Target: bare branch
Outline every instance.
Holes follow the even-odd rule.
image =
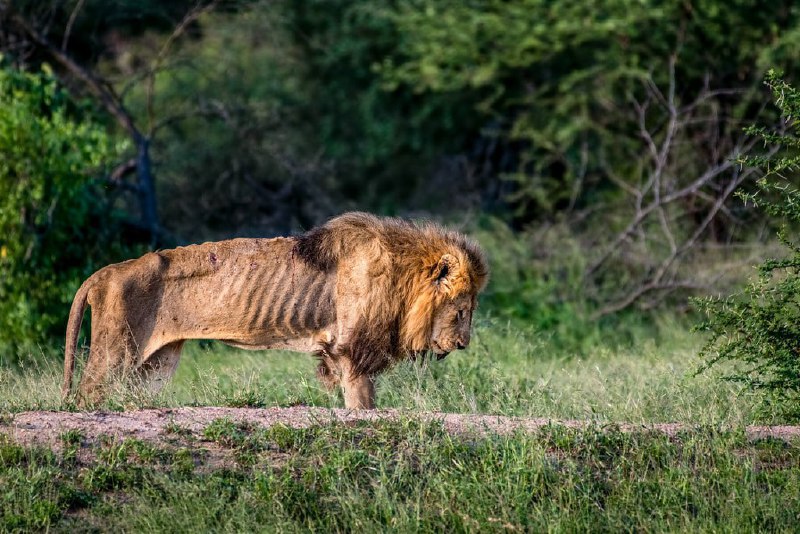
[[[752,146],[753,141],[746,143],[744,147],[735,147],[721,163],[710,168],[695,180],[679,190],[663,196],[657,201],[653,201],[645,207],[637,211],[632,220],[623,231],[619,233],[598,259],[589,266],[586,271],[587,276],[596,272],[614,252],[642,223],[646,218],[662,205],[670,203],[694,193],[713,179],[734,167],[736,158],[740,153]]]
[[[751,149],[757,141],[744,135],[732,136],[725,127],[735,128],[734,124],[721,116],[719,97],[744,92],[736,89],[711,89],[709,76],[693,100],[687,104],[678,103],[676,69],[677,53],[669,58],[667,86],[663,92],[651,75],[642,79],[642,95],[628,97],[632,122],[637,126],[643,150],[634,160],[645,173],[627,179],[616,172],[601,153],[600,160],[605,176],[631,198],[632,213],[621,231],[614,235],[583,273],[587,283],[614,258],[642,271],[639,280],[623,289],[620,295],[603,305],[593,314],[595,318],[617,312],[633,305],[651,306],[679,289],[703,289],[709,282],[701,282],[692,274],[680,274],[682,262],[697,246],[722,213],[734,222],[735,217],[726,206],[735,190],[756,172],[752,169],[741,169],[736,162],[740,154]],[[703,218],[697,222],[674,218],[669,213],[687,214],[699,199]],[[693,170],[694,175],[682,175],[686,170],[677,165],[688,160],[687,169],[695,167],[687,157],[705,160],[705,169]],[[692,229],[684,236],[687,221]],[[698,149],[703,151],[703,156],[697,156]]]
[[[591,315],[591,319],[594,320],[613,314],[628,308],[642,297],[650,293],[657,291],[664,291],[673,292],[679,289],[693,289],[695,290],[706,289],[709,285],[692,280],[683,280],[673,282],[660,284],[652,281],[640,286],[628,295],[620,300],[609,304],[599,309]]]
[[[137,162],[135,158],[132,158],[120,164],[112,170],[108,177],[109,181],[117,185],[121,185],[123,183],[122,181],[125,176],[135,171]]]
[[[149,131],[152,135],[155,125],[154,104],[155,84],[156,76],[160,69],[162,64],[175,41],[182,35],[183,35],[189,26],[204,14],[213,10],[219,2],[219,0],[214,0],[205,5],[200,1],[187,13],[163,43],[161,48],[153,61],[149,72],[148,81],[146,89],[147,99],[147,110]]]
[[[62,52],[66,52],[68,42],[71,34],[72,28],[79,13],[85,3],[85,0],[78,0],[72,12],[71,13],[67,23],[62,41],[61,48]]]
[[[98,98],[103,106],[135,140],[143,138],[142,134],[137,128],[132,117],[122,105],[114,93],[103,80],[97,77],[90,71],[81,66],[64,52],[49,41],[45,36],[28,24],[26,20],[13,12],[10,19],[35,43],[43,48],[48,54],[73,75],[84,83],[88,90]]]

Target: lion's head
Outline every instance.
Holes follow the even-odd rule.
[[[476,244],[460,234],[453,232],[445,232],[437,228],[437,235],[444,239],[431,251],[439,254],[427,254],[418,275],[414,279],[408,292],[410,305],[406,314],[402,330],[406,346],[411,352],[431,351],[441,359],[454,350],[466,348],[470,343],[472,318],[477,304],[477,296],[487,282],[488,268],[482,253]]]
[[[352,359],[355,374],[377,374],[402,357],[431,352],[443,357],[451,351],[467,347],[470,341],[470,329],[478,294],[486,285],[489,269],[483,253],[477,243],[458,232],[450,231],[434,223],[414,223],[401,219],[377,217],[366,213],[347,213],[297,238],[296,254],[311,265],[325,272],[337,272],[339,286],[349,288],[344,293],[354,297],[337,304],[337,314],[342,317],[355,317],[357,322],[346,327],[350,334],[340,350]]]
[[[475,307],[475,298],[471,295],[465,294],[455,298],[445,301],[434,313],[431,330],[430,345],[430,350],[442,358],[454,350],[467,348],[470,342],[472,317]]]

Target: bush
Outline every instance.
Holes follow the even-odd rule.
[[[701,127],[680,128],[689,139],[680,141],[668,163],[673,179],[689,179],[710,153],[723,150],[726,143],[740,135],[740,119],[753,121],[753,112],[759,108],[746,100],[763,75],[759,68],[765,58],[790,68],[796,62],[786,50],[796,49],[798,12],[785,2],[770,3],[771,11],[761,2],[693,2],[690,8],[684,1],[602,0],[598,2],[553,2],[545,0],[477,0],[469,3],[446,0],[418,0],[398,3],[385,11],[397,35],[391,48],[375,67],[389,90],[413,89],[424,104],[431,105],[431,97],[460,99],[462,115],[470,114],[473,122],[457,124],[457,138],[470,142],[462,130],[471,128],[472,136],[493,138],[492,148],[475,152],[471,162],[480,166],[480,158],[488,158],[513,189],[508,199],[522,222],[541,220],[542,216],[578,207],[626,200],[625,192],[616,185],[620,180],[636,188],[649,147],[643,145],[641,127],[657,132],[657,126],[668,119],[645,86],[659,87],[663,99],[672,83],[678,107],[688,106],[697,96],[718,89],[726,96],[702,100],[715,111],[696,110],[714,123],[714,141],[700,141]],[[645,120],[633,111],[635,101],[649,109]],[[786,15],[779,20],[773,14],[779,10]],[[654,140],[661,147],[660,132]]]
[[[768,259],[758,267],[758,277],[741,292],[722,299],[710,298],[696,301],[707,318],[697,328],[712,335],[700,353],[706,360],[700,372],[722,361],[735,362],[734,371],[728,374],[727,379],[743,382],[753,389],[762,389],[797,400],[800,389],[800,247],[789,238],[789,230],[800,221],[800,192],[791,183],[796,180],[800,154],[800,122],[795,121],[800,111],[800,92],[782,80],[779,74],[770,71],[766,82],[772,91],[777,105],[788,122],[786,133],[772,133],[760,128],[751,127],[748,132],[763,139],[766,145],[780,146],[782,151],[744,157],[740,163],[767,168],[766,173],[759,182],[757,193],[739,195],[743,200],[759,207],[784,224],[778,236],[790,254],[784,259]]]
[[[115,145],[102,126],[92,120],[75,118],[86,111],[70,101],[65,92],[59,89],[47,66],[38,73],[24,72],[0,63],[0,360],[9,358],[62,334],[72,297],[81,280],[100,263],[121,256],[123,249],[115,240],[115,227],[96,185],[87,177],[87,173],[98,168],[124,147]]]
[[[471,231],[485,249],[490,260],[492,272],[489,284],[481,299],[481,312],[502,322],[509,321],[518,329],[532,332],[546,344],[550,353],[556,355],[588,355],[596,352],[599,347],[626,347],[644,339],[651,340],[667,333],[654,317],[628,310],[597,319],[592,317],[598,305],[585,290],[581,281],[588,261],[579,239],[563,224],[514,232],[498,218],[483,217]]]

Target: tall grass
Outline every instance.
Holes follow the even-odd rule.
[[[800,521],[800,447],[772,439],[748,442],[741,427],[752,422],[781,422],[777,414],[755,410],[760,398],[710,374],[694,377],[698,339],[688,336],[682,325],[662,325],[658,344],[643,333],[627,345],[608,343],[579,356],[559,348],[538,333],[484,317],[479,320],[471,347],[440,362],[404,363],[379,378],[378,406],[408,410],[401,419],[353,426],[327,425],[295,431],[280,425],[265,429],[221,419],[210,424],[199,439],[175,427],[162,445],[105,439],[81,450],[79,432],[64,434],[62,452],[19,447],[0,435],[0,531],[63,530],[174,532],[237,531],[299,532],[304,531],[568,531],[793,531]],[[284,352],[246,352],[214,344],[190,343],[174,379],[159,396],[146,395],[136,388],[114,391],[104,408],[196,405],[271,406],[299,404],[342,407],[340,394],[327,392],[315,381],[312,357]],[[554,424],[535,433],[467,439],[447,434],[439,423],[417,421],[414,413],[425,410],[589,419],[598,424],[577,431]],[[32,358],[16,367],[0,367],[0,413],[34,409],[59,409],[60,364],[52,359]],[[620,433],[612,422],[691,422],[691,428],[672,438],[656,432]],[[228,454],[227,461],[210,461],[211,450]]]
[[[627,347],[600,346],[588,355],[578,356],[554,349],[545,337],[504,322],[483,318],[478,322],[470,350],[451,354],[445,361],[404,362],[378,379],[378,407],[416,410],[587,419],[605,422],[682,422],[736,427],[758,421],[772,423],[781,421],[779,414],[757,409],[761,397],[735,384],[720,381],[714,372],[696,376],[698,339],[687,334],[680,325],[664,326],[660,345],[644,338]],[[331,407],[343,406],[339,393],[324,390],[314,376],[315,360],[309,356],[281,351],[251,352],[229,348],[220,344],[194,343],[188,345],[173,381],[156,397],[137,390],[121,390],[112,394],[105,407],[116,409],[155,406],[205,405],[268,406],[303,404]],[[17,367],[0,367],[0,410],[59,409],[60,362],[33,358]]]

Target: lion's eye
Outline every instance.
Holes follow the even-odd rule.
[[[463,321],[465,316],[465,310],[459,310],[457,313],[457,318],[459,321]]]

